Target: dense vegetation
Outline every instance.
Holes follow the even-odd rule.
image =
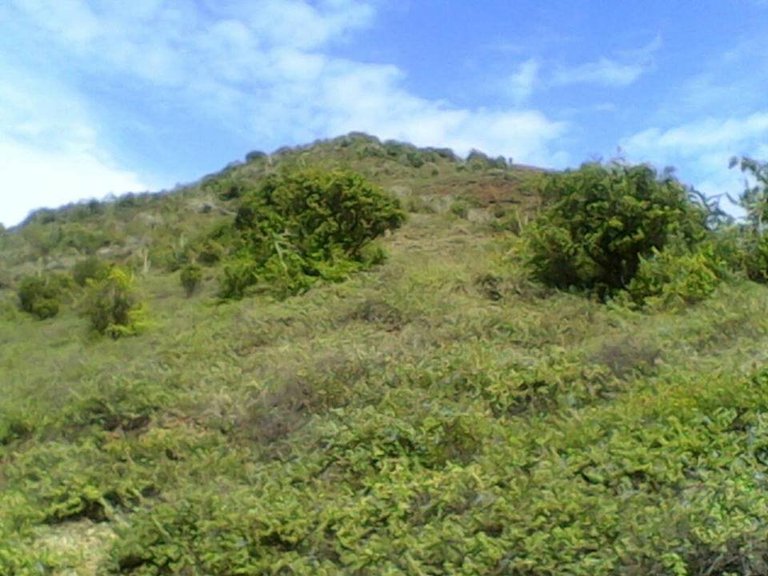
[[[531,264],[537,277],[548,284],[561,288],[573,286],[593,290],[603,297],[609,296],[628,286],[637,274],[642,260],[662,250],[674,239],[691,246],[705,234],[705,213],[689,201],[685,188],[669,175],[659,178],[653,168],[643,165],[632,166],[616,163],[610,165],[588,164],[577,170],[549,176],[543,190],[544,209],[537,219],[530,233]]]
[[[237,198],[240,204],[230,233],[231,254],[225,265],[221,294],[225,297],[243,297],[252,286],[281,297],[297,294],[310,288],[317,279],[338,280],[346,278],[349,273],[380,262],[383,257],[379,251],[366,251],[372,240],[400,226],[405,218],[396,198],[385,194],[356,173],[336,171],[304,170],[268,176],[251,191],[247,183],[234,182],[224,194],[227,199]]]
[[[383,574],[648,575],[763,574],[768,570],[768,377],[768,300],[755,250],[762,242],[762,220],[730,225],[676,181],[642,166],[590,165],[559,175],[522,168],[476,153],[464,161],[447,152],[354,135],[304,148],[259,154],[187,188],[157,196],[132,196],[36,213],[23,226],[0,235],[0,574]],[[371,248],[335,235],[343,226],[326,212],[320,224],[273,223],[272,193],[340,179],[391,218],[376,242],[388,258],[315,280],[294,296],[253,288],[240,299],[220,299],[221,281],[234,258],[256,258],[265,236],[281,234],[303,261],[301,274],[326,261],[314,256],[326,246],[353,258]],[[59,314],[41,320],[24,310],[20,298],[31,276],[58,285]],[[541,273],[559,251],[541,251],[549,234],[570,244],[563,265],[578,281],[559,284]],[[105,312],[108,337],[99,337],[88,309]],[[758,179],[749,196],[759,207],[766,188]],[[623,273],[615,285],[607,259],[615,258]],[[404,222],[391,194],[410,212]],[[567,209],[580,226],[570,230]]]
[[[729,265],[737,272],[740,267],[735,254],[742,254],[741,262],[751,262],[747,269],[760,266],[743,241],[729,246],[713,229],[723,221],[724,214],[678,181],[669,170],[660,176],[652,167],[614,162],[610,164],[586,164],[578,170],[548,175],[541,187],[543,207],[526,233],[528,264],[534,277],[547,285],[562,289],[574,288],[594,294],[603,300],[619,297],[637,304],[688,305],[708,297],[727,273]]]

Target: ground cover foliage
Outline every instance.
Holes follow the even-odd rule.
[[[646,575],[764,574],[768,569],[768,292],[746,268],[758,229],[703,229],[693,242],[676,239],[639,254],[634,277],[608,299],[591,285],[561,289],[539,282],[530,264],[531,234],[539,233],[537,174],[476,153],[463,162],[442,149],[424,149],[353,135],[331,142],[269,156],[253,153],[247,161],[178,194],[83,206],[82,237],[119,236],[132,226],[147,239],[119,241],[91,255],[129,270],[149,321],[137,337],[106,338],[95,335],[81,309],[92,286],[105,286],[110,272],[67,243],[52,243],[44,253],[20,237],[71,237],[68,213],[41,214],[3,238],[4,282],[0,298],[0,574],[389,574]],[[400,229],[377,240],[385,260],[338,281],[319,281],[295,297],[261,293],[237,300],[219,299],[231,223],[237,218],[244,174],[257,184],[281,159],[300,171],[321,160],[333,168],[354,169],[399,198],[410,214]],[[56,316],[40,320],[20,307],[18,289],[26,276],[73,278]],[[90,230],[89,213],[108,217],[111,210],[122,210],[124,228]],[[171,243],[166,226],[180,234]]]

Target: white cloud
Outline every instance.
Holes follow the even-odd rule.
[[[247,14],[246,19],[252,30],[269,45],[302,49],[312,49],[325,45],[330,41],[352,30],[363,28],[369,24],[375,14],[373,8],[369,3],[352,0],[335,0],[316,3],[317,5],[301,0],[266,0],[258,3],[252,10],[241,10],[240,16]]]
[[[570,68],[562,68],[555,73],[553,80],[554,85],[593,84],[609,87],[624,87],[632,84],[639,79],[645,69],[644,65],[635,63],[625,64],[606,58],[602,58],[597,61]]]
[[[552,78],[552,85],[561,86],[579,84],[589,84],[607,87],[625,87],[633,84],[646,72],[653,67],[653,57],[661,48],[663,44],[661,37],[657,36],[647,44],[638,48],[622,50],[617,53],[618,58],[612,58],[602,57],[595,61],[569,67],[564,66],[556,70]]]
[[[765,87],[768,82],[768,62],[764,56],[768,47],[768,43],[764,35],[757,38],[749,37],[736,39],[730,49],[714,51],[702,58],[702,70],[695,75],[684,79],[674,87],[674,93],[670,95],[668,106],[662,111],[669,118],[679,118],[680,110],[685,110],[688,115],[699,114],[710,114],[714,111],[727,110],[730,115],[745,115],[765,107]]]
[[[716,119],[712,118],[667,129],[651,128],[636,134],[627,139],[624,145],[640,151],[663,151],[680,155],[693,155],[709,150],[731,149],[736,150],[741,146],[751,144],[757,140],[764,140],[768,135],[768,111],[741,118]]]
[[[80,199],[104,197],[107,193],[146,190],[149,183],[130,171],[118,166],[103,146],[98,124],[89,115],[86,104],[75,91],[53,78],[32,77],[0,58],[0,138],[0,172],[3,176],[3,190],[0,194],[0,222],[7,226],[16,224],[35,208],[58,205]]]
[[[112,166],[102,158],[83,152],[47,152],[12,141],[0,141],[0,171],[3,175],[3,190],[0,200],[0,221],[8,227],[22,221],[34,208],[55,206],[82,199],[102,198],[109,193],[118,193],[147,190],[148,186],[135,174]]]
[[[529,110],[499,110],[456,108],[447,103],[418,98],[407,93],[400,87],[398,74],[392,69],[379,70],[368,68],[365,72],[358,70],[332,79],[326,86],[327,109],[332,112],[328,130],[338,133],[359,129],[384,137],[407,140],[419,145],[438,145],[451,147],[461,154],[465,154],[473,148],[479,148],[493,154],[502,154],[529,163],[552,164],[558,152],[552,147],[567,128],[564,123],[553,121],[540,112]]]
[[[534,59],[529,59],[519,65],[517,69],[509,78],[506,87],[506,91],[512,98],[515,103],[521,103],[527,100],[532,94],[539,80],[540,63]]]
[[[768,137],[768,112],[759,112],[747,116],[732,118],[709,118],[664,129],[655,127],[644,130],[625,139],[621,145],[629,157],[635,160],[676,165],[685,164],[689,172],[696,175],[696,181],[690,183],[708,195],[727,193],[738,194],[742,187],[743,177],[739,172],[728,168],[729,159],[734,156],[751,155],[762,158],[768,150],[764,144]],[[680,174],[685,180],[686,174]]]
[[[78,0],[11,0],[11,4],[19,11],[26,15],[40,27],[56,38],[75,46],[87,44],[100,34],[100,25],[97,17],[93,13],[86,2]]]
[[[40,61],[26,53],[14,64],[0,62],[0,143],[4,169],[11,172],[14,189],[25,190],[23,200],[3,199],[0,218],[11,224],[33,207],[128,190],[144,189],[154,178],[120,164],[121,151],[113,147],[119,140],[108,121],[111,115],[89,90],[93,83],[114,93],[141,100],[120,105],[151,106],[171,116],[181,109],[214,122],[221,129],[262,148],[304,142],[356,130],[424,145],[450,146],[464,154],[474,147],[523,162],[550,165],[564,161],[556,143],[569,127],[535,110],[462,108],[445,101],[423,99],[406,90],[404,73],[395,66],[345,60],[329,55],[332,45],[372,24],[375,13],[373,0],[178,0],[172,3],[155,0],[136,0],[116,4],[110,0],[16,0],[0,9],[0,17],[13,23],[7,38],[42,48]],[[532,60],[522,63],[510,80],[510,90],[520,105],[537,83],[538,63]],[[164,135],[174,130],[164,126]]]

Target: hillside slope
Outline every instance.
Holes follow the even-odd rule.
[[[33,221],[3,240],[6,284],[0,301],[0,574],[586,574],[764,574],[768,569],[768,373],[763,369],[768,348],[768,294],[763,286],[735,279],[712,298],[678,313],[641,313],[536,286],[521,267],[518,238],[507,229],[525,226],[526,210],[537,201],[526,183],[536,172],[487,164],[479,166],[431,151],[434,168],[402,154],[389,161],[384,144],[354,136],[268,157],[257,155],[212,180],[249,170],[256,179],[276,161],[351,165],[402,196],[410,211],[406,225],[381,241],[389,256],[384,265],[280,302],[262,296],[224,303],[216,300],[216,267],[206,268],[201,292],[188,299],[180,286],[170,245],[228,218],[229,206],[205,183],[162,196],[120,200],[71,219],[67,211]],[[132,264],[151,325],[139,337],[114,340],[93,337],[73,306],[42,322],[18,311],[12,286],[29,269],[66,267],[84,252],[58,241],[41,254],[26,230],[74,226],[94,234],[114,234],[114,241],[96,248],[103,256]]]

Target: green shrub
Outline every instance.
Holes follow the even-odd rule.
[[[69,225],[62,231],[61,246],[73,249],[86,254],[93,254],[100,248],[109,244],[112,240],[106,228],[100,229],[75,223]]]
[[[116,339],[123,336],[135,335],[144,327],[144,311],[137,299],[133,289],[133,279],[130,273],[120,267],[114,266],[104,279],[89,282],[89,291],[85,301],[84,313],[89,320],[92,328],[99,333]]]
[[[491,229],[497,232],[509,232],[515,235],[521,234],[527,222],[527,215],[515,206],[507,207],[500,205],[496,205],[492,213],[494,220],[490,222]]]
[[[197,289],[202,279],[202,268],[196,264],[192,263],[182,267],[180,274],[180,281],[185,291],[186,297],[191,297]]]
[[[711,246],[705,246],[693,251],[680,247],[671,246],[661,251],[655,250],[650,257],[642,257],[637,273],[626,290],[634,302],[641,305],[663,308],[680,308],[704,300],[712,294],[721,282],[724,272],[724,265],[716,259]]]
[[[39,550],[28,544],[16,530],[5,532],[0,531],[0,574],[14,575],[46,575],[56,573],[56,561],[48,551]]]
[[[748,157],[737,158],[733,157],[730,163],[731,167],[737,166],[748,176],[745,185],[745,189],[739,197],[739,203],[746,212],[746,224],[740,227],[741,237],[740,247],[743,265],[743,269],[751,280],[763,283],[768,282],[768,240],[766,236],[766,222],[768,218],[768,163],[759,161]]]
[[[575,287],[589,290],[604,298],[626,287],[636,275],[643,257],[648,258],[657,250],[661,250],[673,237],[690,246],[706,235],[706,212],[689,200],[687,190],[669,174],[658,175],[654,169],[645,165],[631,166],[619,163],[607,164],[586,164],[578,170],[549,175],[542,189],[545,206],[526,233],[530,255],[529,264],[535,276],[544,283],[559,288]]]
[[[114,468],[109,455],[91,442],[71,443],[60,441],[52,441],[38,444],[20,453],[6,472],[11,483],[27,487],[23,497],[27,501],[27,505],[16,510],[17,522],[28,516],[40,523],[52,525],[85,518],[98,522],[106,520],[114,509],[125,508],[137,502],[140,496],[140,491],[148,483],[138,478],[124,467],[119,472]]]
[[[461,199],[457,199],[451,203],[449,209],[452,214],[457,217],[465,220],[468,216],[470,207],[468,201]]]
[[[147,381],[115,375],[110,378],[105,378],[89,386],[84,386],[75,398],[62,407],[60,419],[70,431],[91,427],[107,431],[121,430],[126,431],[144,429],[149,423],[153,415],[169,403],[172,393],[168,386],[156,381]],[[24,437],[22,433],[17,432],[16,437]]]
[[[19,303],[22,310],[42,320],[56,316],[60,310],[61,286],[60,282],[50,276],[27,276],[21,280],[18,290]]]
[[[90,256],[82,260],[77,261],[72,270],[72,277],[74,281],[78,286],[85,287],[89,280],[102,280],[109,274],[109,265],[95,256]]]
[[[355,270],[369,266],[381,260],[380,253],[371,252],[369,245],[372,240],[401,225],[404,220],[404,214],[397,199],[386,194],[357,174],[341,171],[304,170],[269,177],[255,190],[244,195],[234,222],[233,253],[226,265],[220,295],[228,298],[244,296],[248,290],[263,290],[281,298],[304,291],[319,279],[334,281],[342,280]]]
[[[744,245],[743,262],[745,272],[751,280],[762,283],[768,283],[768,236],[753,233],[749,233]]]

